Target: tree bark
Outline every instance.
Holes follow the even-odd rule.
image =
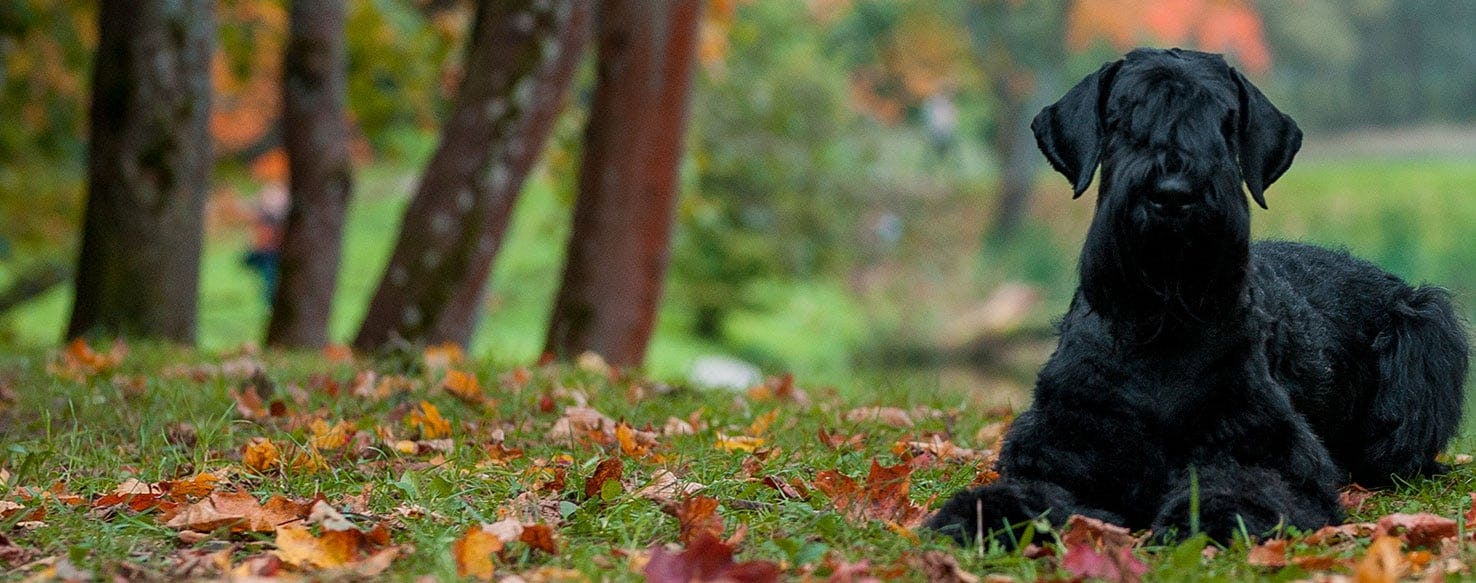
[[[207,121],[210,104],[210,65],[214,33],[213,0],[102,0],[99,9],[99,33],[90,112],[89,191],[78,263],[75,300],[66,336],[93,334],[158,337],[183,343],[194,343],[203,210],[211,158]]]
[[[291,203],[286,220],[281,245],[280,274],[267,331],[267,344],[290,347],[319,348],[327,344],[329,322],[340,263],[343,225],[352,189],[352,170],[345,113],[346,85],[345,0],[292,0],[290,34],[284,60],[284,125],[290,176]]]
[[[598,13],[598,78],[585,135],[578,196],[561,288],[556,300],[545,350],[567,358],[592,350],[616,365],[640,365],[652,333],[666,271],[702,3],[697,0],[606,0]]]
[[[463,79],[452,115],[443,129],[442,140],[403,219],[400,236],[354,344],[360,349],[373,349],[392,341],[469,343],[484,295],[487,278],[524,180],[539,157],[561,109],[576,65],[589,38],[594,0],[483,0],[478,6]]]

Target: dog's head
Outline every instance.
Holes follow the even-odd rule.
[[[1224,181],[1242,182],[1258,204],[1265,208],[1264,190],[1286,171],[1301,144],[1301,131],[1290,118],[1275,108],[1255,86],[1219,55],[1178,49],[1139,49],[1089,75],[1054,104],[1045,108],[1031,123],[1040,148],[1055,169],[1070,179],[1078,197],[1089,187],[1098,164],[1102,164],[1103,196],[1120,189],[1151,211],[1171,215],[1214,200],[1219,193],[1205,191],[1204,186]]]
[[[1071,180],[1078,196],[1088,188],[1099,165],[1102,170],[1097,211],[1081,262],[1083,289],[1097,310],[1181,314],[1184,321],[1196,320],[1238,297],[1248,256],[1249,210],[1242,184],[1258,204],[1265,206],[1264,189],[1286,171],[1300,145],[1301,132],[1291,119],[1276,109],[1257,88],[1218,55],[1193,51],[1140,49],[1099,69],[1038,115],[1032,125],[1040,147],[1055,169]]]

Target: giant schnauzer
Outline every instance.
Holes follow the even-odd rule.
[[[1081,196],[1100,162],[1101,176],[1096,212],[1080,258],[1078,291],[1059,326],[1059,345],[1039,375],[1032,408],[1018,416],[1008,433],[998,461],[999,482],[955,495],[928,524],[962,541],[1006,532],[1042,515],[1056,525],[1076,513],[1171,538],[1188,533],[1195,520],[1214,540],[1227,541],[1239,531],[1258,536],[1282,526],[1310,529],[1342,521],[1337,488],[1352,481],[1371,486],[1389,485],[1392,477],[1439,473],[1445,469],[1435,459],[1460,424],[1468,351],[1465,331],[1443,289],[1413,286],[1347,253],[1297,243],[1249,241],[1249,207],[1240,184],[1263,209],[1265,189],[1287,170],[1302,141],[1300,129],[1219,55],[1183,50],[1140,49],[1102,67],[1037,116],[1032,125],[1041,151]]]

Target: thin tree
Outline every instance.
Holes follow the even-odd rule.
[[[90,113],[89,188],[68,338],[91,333],[158,337],[191,344],[196,336],[196,313],[203,210],[211,158],[207,121],[211,98],[210,67],[214,36],[213,0],[101,0],[99,7],[99,28]]]
[[[700,0],[606,0],[597,14],[598,76],[584,141],[578,193],[566,264],[547,339],[546,350],[565,357],[592,350],[619,366],[641,364],[653,329],[666,271],[698,34],[701,4]]]
[[[317,348],[327,344],[329,318],[336,289],[341,253],[343,224],[352,188],[352,171],[345,114],[346,79],[345,0],[291,0],[290,33],[284,59],[283,91],[285,142],[289,166],[291,201],[281,244],[280,274],[267,331],[268,345]]]
[[[594,0],[482,0],[478,5],[462,81],[452,115],[443,129],[442,139],[405,214],[398,241],[354,343],[360,349],[373,349],[395,340],[468,343],[483,301],[490,270],[524,180],[541,154],[565,98],[574,68],[589,38]]]

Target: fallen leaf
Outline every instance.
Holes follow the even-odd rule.
[[[428,440],[434,440],[449,437],[451,430],[451,423],[440,415],[439,409],[429,402],[421,400],[418,408],[411,411],[406,417],[406,424],[413,430],[418,430],[421,439]]]
[[[925,579],[931,583],[979,583],[979,577],[962,569],[955,557],[951,554],[939,551],[925,551],[915,555],[909,554],[906,558],[906,562],[915,569],[921,572]]]
[[[742,435],[736,436],[728,436],[719,432],[716,439],[715,448],[719,450],[731,452],[735,451],[748,452],[752,452],[764,445],[765,441],[763,438]]]
[[[448,369],[442,386],[446,391],[465,403],[474,406],[481,405],[485,400],[478,380],[475,375],[455,369]]]
[[[368,532],[353,528],[342,530],[324,529],[321,536],[314,536],[307,527],[299,525],[288,525],[277,529],[275,541],[277,549],[274,554],[285,563],[301,569],[341,570],[341,572],[369,572],[382,571],[399,552],[397,547],[388,546],[389,538],[387,530],[381,525]]]
[[[1441,540],[1448,537],[1456,537],[1458,528],[1455,520],[1428,513],[1410,514],[1396,513],[1378,519],[1374,537],[1395,536],[1411,547],[1439,546]]]
[[[336,450],[348,445],[355,432],[354,425],[346,421],[341,421],[330,426],[324,419],[314,419],[309,426],[308,444],[319,451],[329,451]]]
[[[833,450],[847,450],[859,448],[864,444],[865,438],[864,434],[843,435],[837,432],[832,433],[823,428],[817,431],[817,436],[820,442],[827,447]]]
[[[1082,515],[1071,515],[1060,536],[1062,546],[1069,547],[1081,544],[1086,544],[1097,550],[1124,548],[1130,548],[1136,545],[1137,541],[1127,528]]]
[[[438,345],[428,346],[422,351],[422,359],[426,368],[431,370],[444,369],[461,364],[465,359],[464,350],[457,344],[449,342]]]
[[[550,555],[557,555],[559,551],[552,527],[546,524],[527,524],[524,528],[519,538],[520,542]]]
[[[754,561],[739,563],[733,561],[733,548],[712,536],[701,536],[679,552],[674,554],[659,546],[653,547],[642,572],[650,583],[682,583],[723,581],[737,583],[768,583],[777,581],[780,573],[779,565],[766,561]]]
[[[897,428],[907,428],[913,426],[913,421],[907,411],[894,407],[860,407],[848,411],[844,416],[845,420],[852,423],[867,422],[879,422]]]
[[[746,434],[755,437],[759,437],[765,434],[773,423],[778,417],[781,410],[777,408],[759,416],[747,427]]]
[[[1254,547],[1248,552],[1247,563],[1253,566],[1274,569],[1284,568],[1288,563],[1286,555],[1287,542],[1283,539],[1272,539]]]
[[[656,502],[664,507],[675,504],[678,499],[689,497],[704,488],[703,484],[681,480],[673,473],[665,469],[661,469],[656,471],[649,483],[635,492],[635,496]]]
[[[692,496],[677,503],[670,511],[677,517],[680,532],[679,541],[689,545],[702,536],[710,536],[721,539],[724,529],[723,519],[716,512],[719,503],[717,499],[704,496]]]
[[[613,481],[618,486],[623,475],[624,465],[619,457],[605,459],[600,462],[585,483],[584,492],[586,499],[596,499],[601,497],[605,487],[606,482]]]
[[[1400,539],[1390,536],[1379,536],[1371,545],[1363,559],[1359,561],[1355,573],[1358,583],[1393,583],[1409,573],[1409,566],[1401,553],[1402,545]]]
[[[469,528],[462,537],[453,542],[452,553],[456,561],[459,576],[488,580],[492,579],[495,569],[492,556],[504,549],[504,542],[499,536],[486,532],[479,524]]]
[[[1356,484],[1351,484],[1339,491],[1339,501],[1344,510],[1352,512],[1361,511],[1363,506],[1366,502],[1373,494],[1373,492]]]
[[[1081,578],[1097,578],[1126,583],[1139,581],[1148,569],[1147,565],[1133,555],[1131,548],[1121,547],[1110,549],[1096,550],[1091,544],[1080,543],[1068,547],[1061,563],[1061,567],[1073,576]]]
[[[243,446],[242,455],[242,462],[247,468],[259,473],[263,473],[280,467],[281,462],[278,448],[266,437],[254,437]]]
[[[814,484],[817,489],[825,493],[840,512],[852,521],[877,520],[894,522],[906,528],[914,528],[920,525],[928,513],[927,508],[913,503],[909,498],[910,478],[913,468],[905,463],[890,467],[881,466],[874,458],[863,487],[853,479],[835,470],[825,470],[817,473]]]

